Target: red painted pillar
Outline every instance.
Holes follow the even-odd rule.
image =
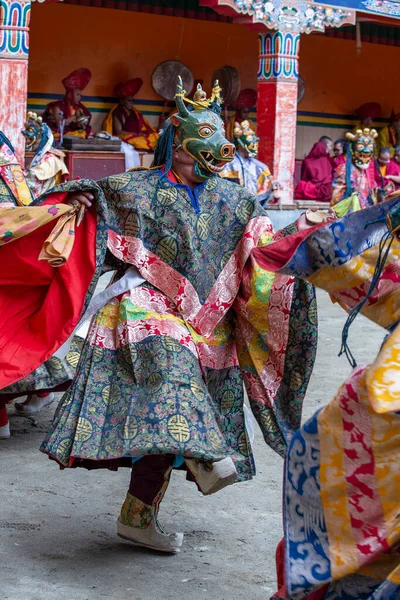
[[[29,24],[31,0],[0,0],[0,129],[10,140],[15,148],[16,154],[21,163],[24,164],[24,138],[20,133],[26,118],[28,63],[29,41]]]
[[[298,84],[298,57],[300,41],[300,34],[277,31],[269,31],[259,34],[259,60],[258,83],[257,118],[257,134],[260,138],[259,147],[259,159],[268,164],[275,178],[279,180],[283,187],[281,202],[285,204],[293,202],[297,106]]]

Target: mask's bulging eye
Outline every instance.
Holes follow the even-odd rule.
[[[213,129],[212,131],[211,127],[205,126],[203,126],[199,128],[198,132],[201,137],[210,137],[213,133]]]

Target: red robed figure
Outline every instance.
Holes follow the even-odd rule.
[[[319,200],[325,202],[330,202],[332,194],[332,183],[333,179],[331,159],[326,149],[324,142],[320,141],[315,144],[310,152],[304,160],[302,165],[301,178],[296,187],[295,192],[295,198],[302,199],[306,199]]]

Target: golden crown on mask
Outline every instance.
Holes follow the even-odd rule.
[[[374,129],[365,128],[363,129],[357,129],[355,133],[351,133],[351,132],[346,133],[346,137],[349,141],[354,142],[358,141],[365,137],[369,138],[373,140],[377,138],[378,136],[378,132]]]
[[[248,120],[245,120],[240,123],[236,122],[235,124],[234,133],[235,137],[239,137],[246,136],[246,141],[250,141],[254,137],[254,133],[250,126]]]
[[[189,99],[186,95],[186,91],[182,89],[182,91],[177,93],[174,97],[181,97],[184,102],[193,106],[195,110],[208,109],[212,104],[223,105],[223,99],[221,95],[222,89],[219,85],[219,81],[215,80],[212,90],[211,95],[209,99],[207,99],[207,94],[203,89],[200,83],[197,84],[197,88],[193,96],[193,100]]]

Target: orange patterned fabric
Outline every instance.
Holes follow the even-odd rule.
[[[59,217],[74,217],[75,209],[70,206],[62,204],[55,204],[51,206],[29,207],[29,211],[26,207],[9,207],[0,209],[0,246],[9,243],[25,236],[53,220],[59,219]]]

